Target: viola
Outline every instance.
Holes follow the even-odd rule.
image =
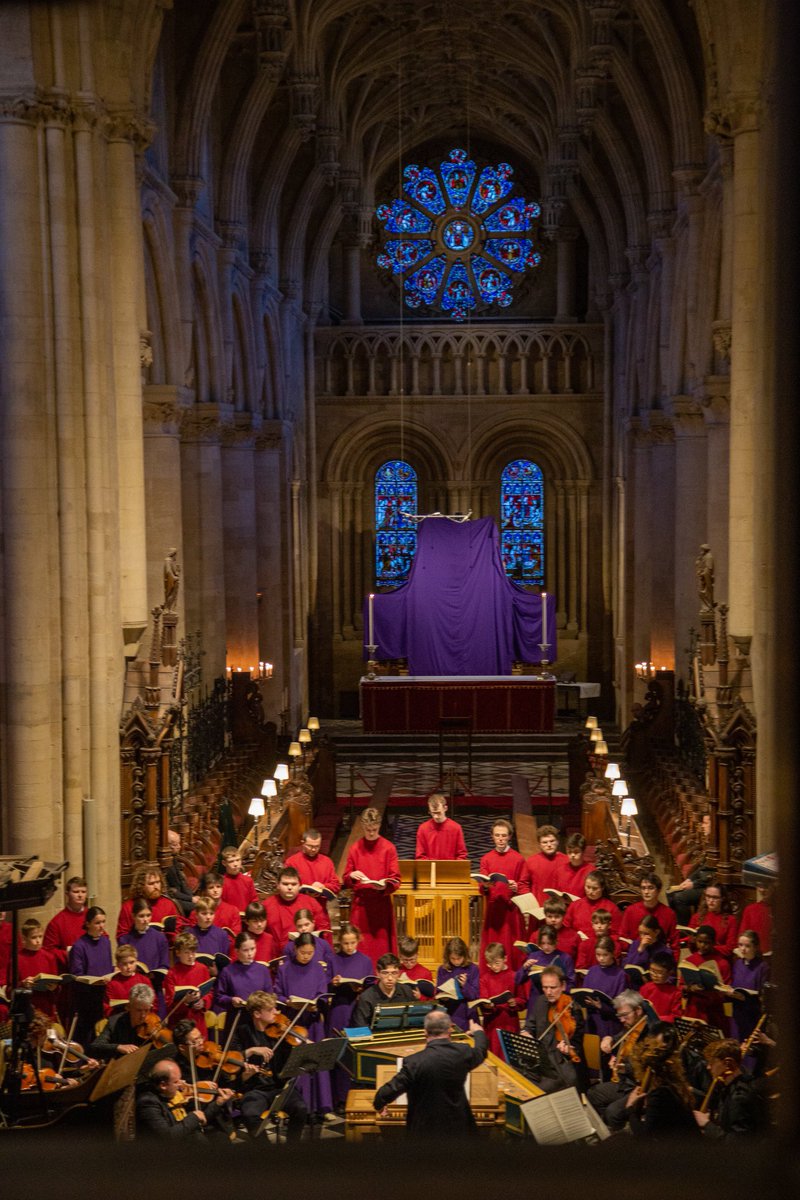
[[[53,1091],[65,1087],[70,1086],[70,1082],[64,1079],[53,1068],[43,1067],[37,1071],[32,1065],[25,1063],[22,1069],[20,1085],[22,1091],[29,1091],[41,1086],[42,1091]]]
[[[569,1046],[569,1058],[572,1063],[580,1063],[580,1056],[571,1044],[571,1040],[575,1033],[577,1025],[576,1019],[572,1014],[572,999],[564,993],[548,1006],[547,1017],[548,1026],[554,1026],[561,1037]]]
[[[205,1041],[199,1049],[195,1051],[194,1056],[196,1066],[202,1069],[215,1069],[223,1057],[223,1051],[217,1042],[210,1041]]]

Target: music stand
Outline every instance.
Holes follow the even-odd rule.
[[[264,1114],[256,1131],[253,1137],[259,1137],[284,1108],[285,1105],[294,1091],[296,1084],[296,1077],[292,1077],[276,1095],[271,1102],[268,1109]],[[276,1134],[276,1142],[279,1140]]]
[[[552,1073],[549,1062],[537,1038],[528,1037],[506,1030],[500,1029],[498,1035],[505,1060],[510,1066],[529,1078],[535,1075],[543,1075]]]
[[[400,1032],[410,1029],[418,1029],[423,1027],[425,1016],[437,1006],[432,1003],[424,1003],[415,1001],[410,1003],[377,1005],[374,1010],[370,1027],[373,1032]]]
[[[293,1080],[300,1075],[309,1075],[324,1071],[332,1070],[337,1064],[347,1043],[347,1038],[329,1038],[316,1043],[302,1043],[293,1047],[281,1072],[281,1080]]]

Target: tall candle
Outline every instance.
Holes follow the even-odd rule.
[[[373,610],[374,594],[369,594],[368,605],[368,646],[374,646],[374,619]]]
[[[548,639],[547,616],[547,593],[543,592],[541,595],[542,613],[542,643],[545,648],[549,645]]]

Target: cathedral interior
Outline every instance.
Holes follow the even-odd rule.
[[[357,717],[366,596],[398,569],[389,552],[377,561],[376,480],[389,463],[413,473],[417,510],[504,519],[504,471],[518,461],[537,467],[539,523],[530,582],[556,597],[557,671],[601,684],[602,712],[622,729],[643,695],[642,662],[689,682],[698,621],[698,555],[712,554],[717,654],[706,661],[708,680],[724,665],[758,740],[753,782],[753,853],[795,845],[793,570],[796,436],[791,224],[797,190],[785,93],[791,74],[792,6],[764,0],[401,0],[53,0],[0,6],[0,834],[3,852],[85,865],[86,797],[94,797],[92,866],[111,908],[120,892],[120,724],[131,665],[147,659],[154,612],[164,605],[164,557],[179,565],[176,636],[193,645],[205,689],[227,674],[269,665],[261,692],[266,719],[296,729],[311,711],[331,720]],[[484,254],[459,267],[468,241]]]

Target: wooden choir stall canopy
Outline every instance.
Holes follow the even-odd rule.
[[[473,732],[549,732],[553,730],[555,706],[555,681],[528,676],[488,677],[382,676],[372,679],[362,678],[360,685],[361,713],[364,732],[385,733],[416,732],[439,732],[443,721],[463,720]]]

